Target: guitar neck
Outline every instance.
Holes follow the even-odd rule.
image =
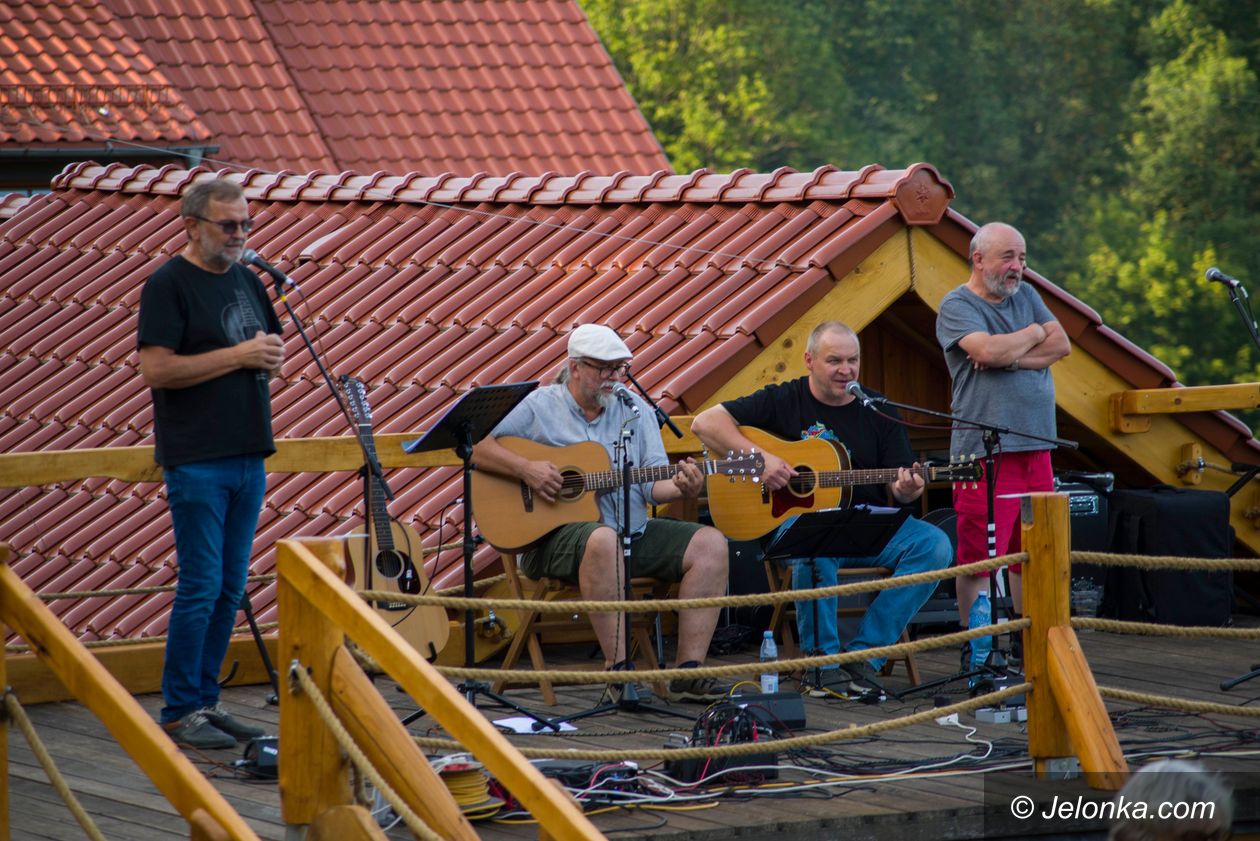
[[[393,538],[383,490],[379,485],[379,479],[374,475],[368,475],[369,503],[372,530],[376,537],[376,545],[379,550],[388,551],[393,549]],[[370,422],[359,422],[359,430],[367,453],[373,461],[377,461],[373,430]]]
[[[879,469],[858,469],[831,471],[823,471],[817,474],[818,485],[822,487],[842,487],[869,484],[885,484],[896,480],[898,476],[898,468],[881,468]],[[930,467],[924,466],[919,468],[908,468],[912,474],[922,475],[927,482],[931,480]]]
[[[652,467],[630,468],[630,484],[652,483],[670,479],[677,473],[677,464],[669,464]],[[582,474],[583,485],[586,490],[604,490],[622,487],[623,471],[609,470]],[[716,462],[705,460],[696,463],[706,475],[717,472],[718,467]]]

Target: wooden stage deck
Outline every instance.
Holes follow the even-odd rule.
[[[1104,838],[1100,821],[1002,821],[1014,794],[1025,793],[1045,803],[1056,793],[1073,797],[1090,792],[1080,780],[1058,783],[1032,782],[1027,776],[1026,736],[1019,725],[978,724],[968,715],[962,721],[978,728],[970,743],[964,729],[928,724],[781,760],[832,767],[831,777],[849,781],[794,792],[770,789],[663,809],[612,810],[592,817],[598,828],[619,838],[756,839],[861,839]],[[69,782],[108,838],[142,840],[187,837],[188,829],[90,713],[75,703],[33,706],[28,712]],[[1114,636],[1086,631],[1080,636],[1099,685],[1237,704],[1260,701],[1260,679],[1225,694],[1217,689],[1220,680],[1248,670],[1260,658],[1247,643]],[[1139,710],[1129,704],[1109,703],[1125,753],[1203,752],[1206,765],[1230,773],[1237,787],[1235,833],[1260,828],[1260,727],[1249,718]],[[10,820],[14,839],[62,839],[83,837],[42,772],[20,732],[10,728]],[[646,713],[618,713],[582,722],[579,732],[560,737],[540,735],[512,737],[521,746],[565,745],[600,748],[659,747],[670,733],[690,729],[690,722]],[[285,839],[276,783],[239,780],[228,764],[242,755],[237,749],[192,756],[263,839]],[[859,725],[931,707],[931,695],[876,705],[806,698],[807,733]],[[265,687],[227,689],[223,700],[240,715],[275,728],[278,708],[265,705]],[[537,838],[536,825],[478,822],[481,837],[494,841]],[[953,673],[958,653],[954,650],[919,655],[925,680]],[[585,709],[600,695],[596,688],[560,688],[561,711]],[[384,679],[379,686],[401,716],[412,710],[408,699]],[[586,646],[549,650],[549,656],[576,666],[583,661]],[[509,697],[543,712],[536,690],[515,690]],[[776,783],[823,781],[824,777],[785,770]],[[887,681],[893,691],[907,685],[903,668]],[[940,691],[956,701],[966,696],[962,686],[955,684]],[[161,705],[158,695],[139,698],[151,714]],[[422,717],[411,726],[415,734],[425,733],[433,722]],[[679,703],[673,706],[695,716],[703,708]],[[411,837],[398,827],[389,831],[389,838]],[[980,764],[975,759],[992,745],[992,756]],[[1007,768],[975,774],[976,767]],[[972,771],[942,777],[943,770]],[[937,765],[937,773],[913,770]],[[492,719],[507,714],[490,708]]]

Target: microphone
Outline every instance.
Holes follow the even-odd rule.
[[[864,392],[856,381],[850,381],[845,388],[846,393],[856,398],[865,408],[874,408],[872,399]]]
[[[266,261],[255,250],[246,248],[242,252],[239,262],[245,265],[255,266],[271,276],[275,283],[277,295],[282,295],[285,287],[299,289],[298,285],[283,272]]]
[[[1223,273],[1216,267],[1211,267],[1204,273],[1207,280],[1221,283],[1231,288],[1241,286],[1240,281],[1235,278]]]
[[[626,386],[620,382],[614,385],[613,392],[616,397],[637,416],[640,416],[640,411],[638,406],[632,395]]]

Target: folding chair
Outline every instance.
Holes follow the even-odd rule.
[[[548,670],[540,638],[545,632],[575,627],[571,615],[526,611],[504,657],[502,668],[506,673],[516,667],[523,652],[528,650],[533,670]],[[581,595],[576,585],[549,578],[534,580],[523,575],[518,569],[518,557],[514,554],[501,552],[503,566],[513,598],[544,602],[580,599]],[[634,651],[629,653],[632,658],[636,652],[643,658],[642,668],[664,668],[662,622],[660,612],[650,615],[629,613]],[[667,598],[675,587],[669,583],[653,578],[631,578],[632,593],[637,598]],[[540,681],[539,686],[546,704],[553,706],[558,702],[551,681]],[[501,693],[504,686],[515,682],[506,674],[493,683],[492,692]],[[668,697],[665,683],[657,681],[651,685],[659,697]],[[655,646],[648,629],[655,631]]]
[[[781,655],[786,659],[798,657],[799,651],[792,632],[784,627],[785,621],[790,615],[795,626],[795,605],[791,602],[782,602],[774,606],[770,621],[769,628],[781,642],[780,649]],[[792,569],[790,565],[768,560],[765,563],[767,578],[771,592],[792,591]],[[883,567],[850,567],[837,569],[839,583],[855,583],[862,580],[889,577],[892,571]],[[904,662],[911,686],[921,683],[918,667],[913,652],[897,657],[889,657],[880,673],[884,676],[891,675],[896,662]],[[840,605],[837,609],[837,616],[860,616],[866,612],[867,606],[848,606]],[[909,642],[909,635],[904,627],[897,642]],[[857,579],[846,582],[841,579]]]

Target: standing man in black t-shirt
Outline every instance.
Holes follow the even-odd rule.
[[[875,505],[910,504],[924,492],[924,477],[908,468],[917,467],[903,426],[888,417],[899,418],[895,409],[876,410],[862,406],[845,388],[859,378],[860,346],[855,331],[840,322],[828,321],[816,326],[809,338],[804,360],[808,375],[785,383],[768,385],[748,396],[716,405],[696,415],[692,430],[705,444],[716,451],[749,450],[755,445],[738,428],[751,425],[789,441],[819,437],[848,448],[853,469],[897,469],[897,478],[886,485],[861,485],[854,487],[853,502]],[[937,527],[912,518],[906,520],[877,557],[832,557],[815,559],[813,573],[803,558],[792,562],[794,589],[836,585],[838,568],[849,566],[881,566],[898,576],[949,567],[953,552],[948,537]],[[873,600],[846,650],[861,650],[895,643],[909,621],[936,588],[930,583],[881,591]],[[802,650],[811,653],[835,654],[841,651],[837,627],[837,599],[818,600],[816,629],[813,608],[808,602],[797,602],[796,616]],[[885,661],[873,659],[824,670],[821,689],[852,695],[867,695],[884,691],[875,677]],[[762,479],[771,491],[785,488],[797,471],[778,454],[766,452]]]
[[[146,283],[141,296],[138,337],[140,370],[153,399],[156,461],[162,466],[174,532],[179,575],[169,624],[162,681],[164,700],[159,722],[176,742],[198,748],[226,748],[264,734],[263,729],[234,718],[220,703],[218,679],[244,589],[266,481],[264,458],[275,452],[271,424],[269,380],[280,372],[284,354],[279,321],[258,278],[238,263],[252,225],[241,186],[224,179],[195,184],[182,198],[181,213],[188,242],[180,254],[161,266]]]

